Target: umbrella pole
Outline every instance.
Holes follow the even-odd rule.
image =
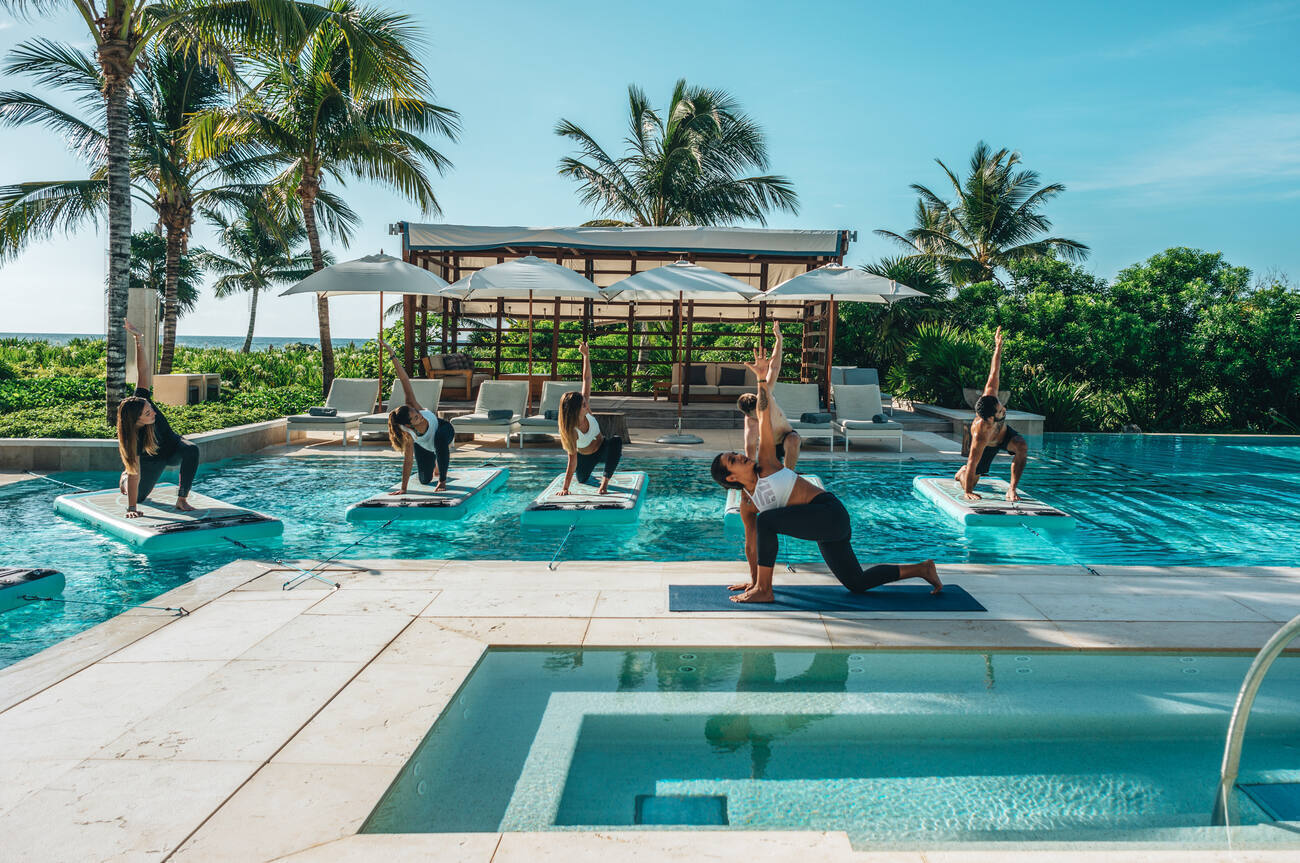
[[[532,371],[533,329],[533,291],[529,290],[528,332],[527,359],[527,374],[531,382]]]
[[[657,443],[666,444],[691,445],[703,443],[703,439],[696,435],[682,432],[683,402],[686,375],[684,366],[680,361],[680,352],[677,358],[678,365],[682,372],[678,384],[677,423],[675,432],[661,436],[656,439]],[[677,320],[677,341],[679,353],[682,339],[682,316],[681,311],[684,306],[684,292],[680,292]]]
[[[379,294],[378,324],[377,347],[377,358],[378,362],[377,375],[379,382],[380,397],[382,400],[383,358],[383,348],[382,344],[383,328],[383,293],[382,290]]]

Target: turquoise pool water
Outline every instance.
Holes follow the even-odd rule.
[[[647,650],[496,650],[487,653],[373,811],[361,832],[490,832],[515,830],[670,829],[845,830],[856,847],[873,849],[972,842],[1125,842],[1224,845],[1225,831],[1208,827],[1230,708],[1250,657],[1203,654],[1142,654]],[[1253,712],[1242,764],[1242,781],[1295,781],[1300,775],[1300,658],[1277,661]],[[1233,847],[1300,847],[1300,834],[1280,827],[1241,794]]]
[[[1300,440],[1161,436],[1049,435],[1031,462],[1023,483],[1037,495],[1079,517],[1077,531],[1039,536],[1025,529],[963,529],[914,494],[910,483],[917,474],[951,474],[953,464],[917,461],[869,463],[812,457],[802,464],[845,501],[854,517],[855,543],[863,560],[903,561],[931,557],[943,562],[1071,564],[1300,565],[1300,459]],[[354,558],[551,559],[564,531],[521,528],[518,513],[564,464],[558,457],[498,460],[512,471],[507,486],[464,521],[398,524],[374,534],[375,526],[345,522],[345,508],[396,481],[396,459],[367,457],[249,458],[201,467],[198,487],[212,496],[281,517],[285,523],[284,537],[256,546],[267,556],[320,559],[361,540],[346,554]],[[0,615],[0,667],[13,662],[234,559],[250,556],[234,546],[217,545],[180,555],[147,557],[81,524],[53,514],[53,499],[67,490],[47,481],[33,480],[0,488],[0,566],[52,567],[66,572],[65,598],[93,604],[30,607]],[[637,526],[625,529],[581,529],[568,543],[565,558],[677,560],[743,558],[739,544],[723,535],[721,490],[710,480],[705,459],[628,460],[625,466],[649,472],[649,494]],[[58,474],[57,480],[100,489],[115,482],[114,474]],[[816,548],[809,543],[788,542],[782,552],[784,561],[817,560]],[[1006,477],[1009,465],[1000,461],[993,474]]]

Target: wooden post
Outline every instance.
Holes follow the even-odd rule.
[[[684,404],[689,404],[689,386],[687,382],[688,374],[690,369],[693,343],[693,321],[694,301],[687,301],[686,334],[686,342],[685,347],[686,363],[683,367],[683,384]]]
[[[497,306],[496,323],[495,353],[494,356],[494,378],[499,380],[501,372],[501,361],[502,331],[504,308],[504,299],[499,298]]]
[[[679,372],[679,379],[678,384],[679,392],[684,392],[686,377],[686,371],[680,351],[681,343],[681,305],[679,301],[673,301],[671,317],[672,323],[672,362]],[[669,395],[671,399],[671,390]]]
[[[558,380],[558,334],[560,327],[560,314],[561,300],[557,297],[554,302],[553,326],[551,344],[551,361],[550,380]]]
[[[831,373],[833,361],[833,352],[836,330],[837,302],[833,298],[828,302],[829,318],[825,343],[825,398],[827,407],[829,407],[831,396]]]
[[[415,310],[416,300],[413,295],[403,295],[403,308],[404,364],[408,375],[417,376],[417,370],[415,366],[416,347],[415,343]],[[381,313],[381,330],[382,328],[382,311]]]

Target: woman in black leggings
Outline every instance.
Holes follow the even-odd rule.
[[[147,499],[165,470],[171,465],[180,468],[175,508],[179,511],[195,510],[187,501],[199,461],[198,447],[179,436],[171,428],[166,418],[151,400],[152,364],[146,356],[141,340],[141,333],[128,322],[125,329],[134,338],[138,376],[137,387],[132,395],[119,403],[117,422],[119,449],[124,468],[119,483],[120,490],[127,496],[128,504],[125,516],[130,519],[141,517],[137,504]]]
[[[817,542],[823,558],[837,579],[849,590],[858,594],[888,582],[915,577],[923,578],[933,586],[932,594],[943,590],[932,559],[916,564],[879,564],[863,570],[852,548],[849,512],[833,494],[821,490],[780,463],[775,452],[770,393],[766,381],[769,362],[760,349],[755,352],[755,363],[749,366],[758,381],[758,402],[759,440],[757,461],[735,452],[718,454],[711,467],[712,477],[724,487],[742,489],[742,500],[758,513],[755,519],[746,519],[747,551],[756,545],[756,555],[751,557],[751,583],[732,587],[744,591],[731,599],[738,602],[773,602],[772,581],[781,534]],[[750,537],[750,522],[755,538]]]
[[[391,446],[404,455],[400,488],[389,493],[398,495],[407,493],[413,459],[416,465],[419,482],[423,485],[432,485],[436,466],[438,479],[434,491],[445,491],[450,457],[450,445],[455,436],[454,428],[450,422],[440,420],[436,413],[422,407],[414,395],[410,379],[392,347],[385,342],[381,341],[391,358],[398,379],[402,383],[405,402],[391,411],[388,416],[388,430]]]
[[[582,390],[565,393],[560,402],[558,424],[562,447],[568,456],[562,488],[558,492],[559,496],[570,494],[570,485],[575,475],[579,483],[586,483],[598,463],[604,462],[604,470],[598,489],[598,494],[605,494],[621,459],[623,443],[621,436],[607,436],[603,434],[597,421],[590,411],[590,395],[592,383],[588,344],[584,340],[578,348],[583,359]]]

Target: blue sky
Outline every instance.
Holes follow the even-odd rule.
[[[1168,246],[1186,245],[1221,251],[1235,264],[1300,276],[1300,1],[1247,3],[893,3],[663,2],[659,3],[446,1],[434,5],[404,4],[426,30],[425,58],[439,102],[461,112],[465,132],[458,143],[438,142],[456,167],[436,184],[444,216],[426,219],[388,190],[353,182],[344,191],[365,222],[344,258],[399,246],[385,226],[400,219],[479,224],[568,225],[592,217],[554,166],[569,149],[551,130],[560,116],[579,122],[612,150],[624,135],[627,83],[639,83],[662,105],[677,78],[729,90],[768,132],[772,171],[791,177],[802,200],[799,215],[773,215],[772,227],[857,229],[850,263],[867,262],[892,250],[872,229],[908,227],[914,201],[909,182],[943,188],[935,158],[963,167],[978,140],[1021,150],[1026,165],[1069,189],[1048,209],[1057,233],[1091,245],[1088,267],[1105,277]],[[0,268],[0,331],[101,331],[105,237],[87,229],[78,236],[38,245]],[[85,175],[53,135],[40,131],[0,130],[0,183]],[[264,301],[259,308],[258,335],[313,336],[316,320],[308,298]],[[179,329],[190,334],[243,334],[247,303],[207,297]],[[79,42],[85,26],[67,16],[17,22],[0,14],[0,52],[37,33]],[[362,300],[333,301],[335,335],[365,337],[371,329],[372,309]],[[149,211],[136,210],[135,225],[150,226]],[[5,78],[5,90],[29,85]]]

